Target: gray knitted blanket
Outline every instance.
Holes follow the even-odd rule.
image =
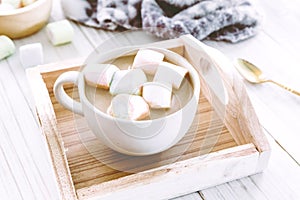
[[[68,18],[79,22],[88,26],[110,30],[122,30],[142,28],[162,38],[175,38],[183,34],[190,34],[199,40],[207,39],[220,41],[220,40],[234,43],[246,39],[255,35],[258,23],[258,14],[250,2],[250,0],[62,0],[62,4],[64,12]]]

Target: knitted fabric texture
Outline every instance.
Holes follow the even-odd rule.
[[[175,38],[184,34],[190,34],[199,40],[207,39],[220,41],[220,40],[234,43],[256,35],[259,15],[249,0],[62,0],[62,6],[67,17],[85,25],[108,30],[124,30],[141,28],[158,36],[164,38]]]

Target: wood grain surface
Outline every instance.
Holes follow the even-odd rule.
[[[14,41],[17,47],[16,54],[0,62],[0,106],[1,110],[0,115],[0,199],[52,199],[60,199],[59,191],[51,165],[50,155],[45,147],[46,141],[39,127],[37,118],[35,114],[35,105],[26,76],[25,71],[20,64],[18,47],[30,43],[41,42],[44,48],[45,63],[49,63],[81,57],[85,58],[91,51],[107,38],[111,37],[114,33],[86,27],[72,22],[75,32],[75,37],[71,44],[57,47],[53,47],[47,39],[44,29],[29,37]],[[271,84],[253,85],[241,79],[244,83],[260,122],[271,145],[272,153],[267,169],[262,173],[254,175],[177,198],[178,200],[213,199],[292,199],[300,199],[300,171],[299,130],[300,102],[299,98]],[[299,18],[300,1],[269,0],[259,1],[255,0],[257,5],[263,15],[263,20],[258,35],[251,39],[237,44],[230,44],[219,42],[204,41],[205,43],[220,50],[232,60],[238,57],[243,57],[254,63],[264,70],[269,76],[283,83],[299,90],[300,83],[299,58],[300,35]],[[64,19],[59,0],[54,0],[50,22]]]

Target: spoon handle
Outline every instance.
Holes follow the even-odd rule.
[[[291,88],[277,82],[272,80],[269,80],[269,82],[271,82],[281,87],[290,92],[292,92],[292,93],[297,95],[300,96],[300,92],[297,91],[292,89]]]

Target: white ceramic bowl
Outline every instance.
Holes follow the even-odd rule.
[[[37,1],[27,6],[13,10],[5,11],[0,11],[0,35],[5,35],[13,39],[20,38],[31,35],[41,29],[45,25],[49,18],[52,5],[52,0],[37,0]]]
[[[98,138],[107,146],[114,150],[124,154],[138,156],[145,155],[149,155],[161,152],[173,146],[186,134],[192,123],[197,110],[200,92],[200,81],[197,71],[189,64],[187,60],[180,55],[166,49],[156,48],[150,48],[163,53],[168,60],[180,66],[187,68],[189,72],[190,81],[193,89],[190,99],[177,111],[168,115],[156,119],[150,120],[132,121],[113,117],[106,113],[96,108],[89,100],[86,95],[86,86],[83,73],[74,71],[66,72],[59,76],[54,85],[54,93],[57,99],[62,105],[68,109],[85,117],[89,127]],[[70,82],[72,82],[78,85],[80,102],[75,101],[64,92],[63,85]],[[119,55],[122,55],[129,50],[128,48],[118,49],[112,50],[109,54],[103,55],[103,58],[115,58]],[[84,67],[83,71],[88,69]]]

